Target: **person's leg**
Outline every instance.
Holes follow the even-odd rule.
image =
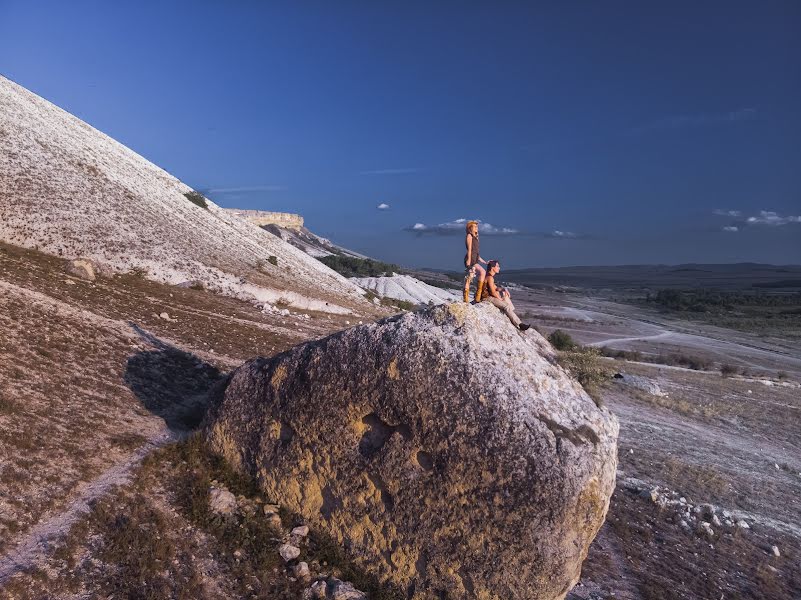
[[[494,297],[490,297],[489,300],[492,304],[501,310],[510,320],[515,327],[519,327],[521,322],[515,312],[510,305],[508,301],[503,300]]]
[[[464,302],[469,302],[469,298],[470,286],[473,275],[473,269],[468,269],[470,270],[466,270],[464,281],[463,298]]]
[[[476,295],[473,302],[477,303],[481,302],[481,298],[483,290],[485,280],[486,272],[484,268],[480,265],[476,264],[474,268],[476,273],[478,277]]]

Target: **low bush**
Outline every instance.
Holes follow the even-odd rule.
[[[730,377],[738,373],[738,368],[732,365],[728,364],[722,364],[720,368],[721,374],[724,377]]]
[[[329,267],[346,277],[375,277],[389,275],[402,270],[398,265],[368,259],[364,259],[342,255],[330,255],[318,258],[318,259]]]
[[[269,263],[275,266],[279,265],[278,264],[278,260],[276,256],[272,255],[270,255],[267,260],[268,260]]]
[[[548,336],[548,340],[554,348],[560,351],[569,351],[576,348],[577,344],[569,334],[560,329],[556,329]]]
[[[599,349],[591,347],[574,346],[571,350],[559,352],[558,361],[584,388],[600,407],[600,385],[610,377],[610,373],[602,363],[600,359],[601,353]]]
[[[208,205],[206,199],[203,195],[198,192],[193,190],[194,191],[186,192],[184,195],[189,201],[198,206],[204,209],[208,209]]]
[[[398,308],[405,311],[411,311],[415,306],[413,302],[401,300],[396,299],[387,297],[384,297],[380,299],[381,305],[386,306]]]

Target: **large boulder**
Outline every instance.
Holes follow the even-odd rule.
[[[339,542],[354,560],[386,582],[399,586],[410,598],[561,599],[577,581],[590,544],[604,520],[615,479],[618,420],[605,408],[599,407],[556,362],[551,346],[533,330],[521,334],[495,306],[458,303],[440,306],[351,329],[297,347],[271,359],[257,358],[238,368],[210,413],[206,429],[211,446],[238,470],[256,477],[265,494]]]

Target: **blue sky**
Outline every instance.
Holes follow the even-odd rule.
[[[686,262],[801,262],[801,3],[795,1],[634,3],[630,2],[163,2],[48,2],[0,0],[0,73],[89,122],[225,206],[299,212],[313,231],[368,255],[408,265],[458,269],[464,251],[457,218],[479,218],[487,225],[481,242],[484,258],[499,257],[505,267]]]

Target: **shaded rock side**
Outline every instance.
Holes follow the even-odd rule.
[[[205,427],[212,448],[241,471],[256,477],[265,494],[339,542],[354,560],[386,582],[398,585],[411,598],[442,598],[525,599],[562,598],[577,581],[589,545],[602,524],[614,486],[618,421],[606,408],[600,408],[555,361],[550,345],[533,330],[521,334],[494,306],[457,303],[435,307],[347,330],[324,339],[304,344],[271,359],[257,358],[239,368],[211,411]]]

